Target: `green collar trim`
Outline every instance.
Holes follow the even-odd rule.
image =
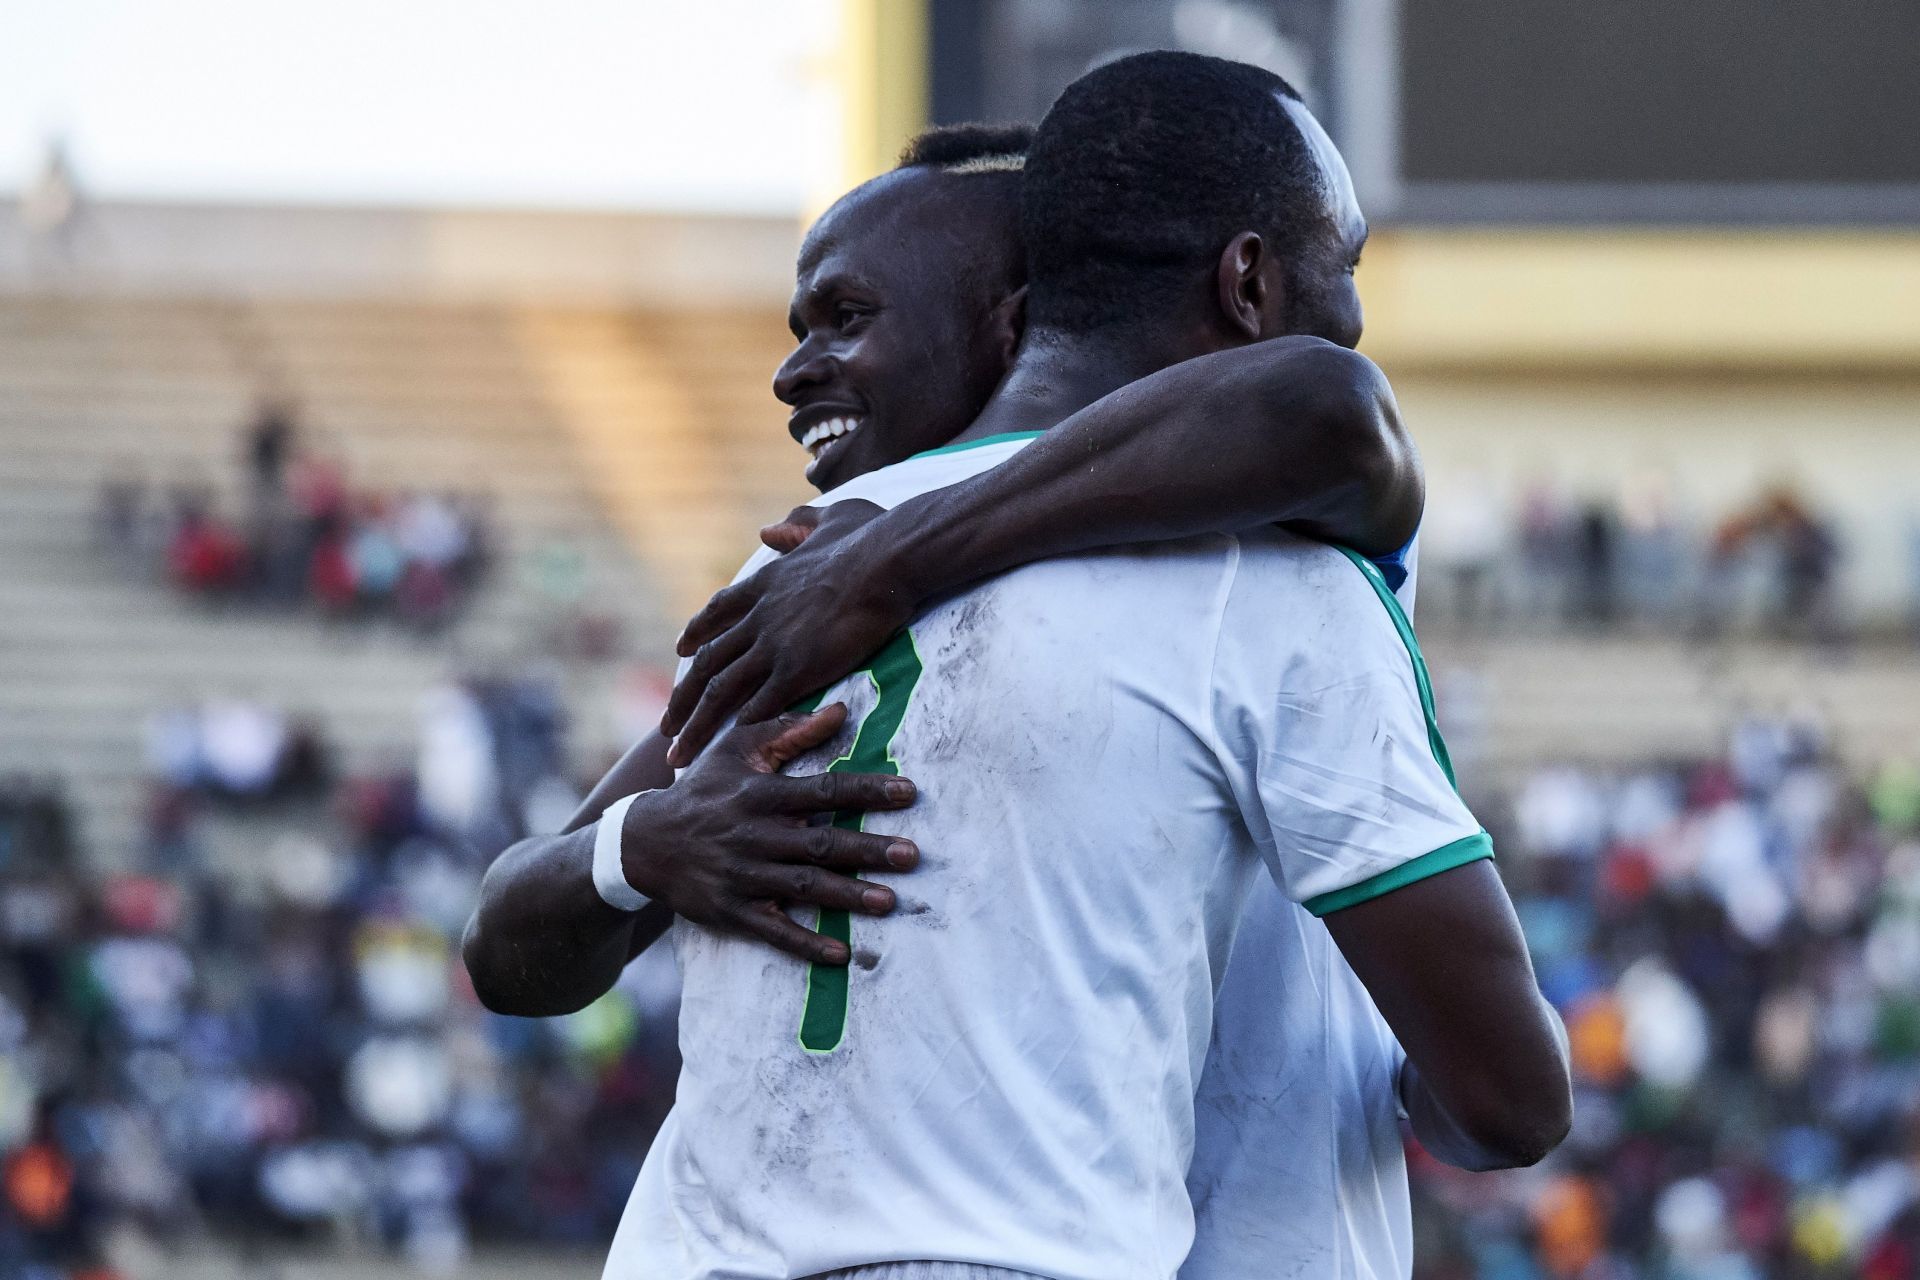
[[[921,459],[964,451],[986,446],[1033,439],[1043,435],[1043,431],[1001,433],[978,439],[955,443],[924,451],[911,456],[909,460]]]

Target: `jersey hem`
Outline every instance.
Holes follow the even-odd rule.
[[[960,442],[934,448],[912,455],[909,460],[925,458],[949,454],[997,444],[1035,439],[1044,434],[1044,430],[1021,432],[1000,433],[975,440]]]
[[[1490,835],[1483,830],[1390,868],[1356,884],[1316,896],[1303,904],[1306,910],[1317,918],[1382,896],[1448,870],[1494,856]]]

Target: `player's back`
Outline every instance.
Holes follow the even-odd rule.
[[[852,710],[844,740],[791,771],[809,773],[844,755],[856,770],[890,759],[921,787],[915,807],[878,824],[921,845],[921,867],[891,880],[902,905],[889,919],[853,921],[854,964],[840,976],[682,922],[674,930],[684,980],[680,1098],[636,1192],[657,1176],[673,1219],[648,1226],[685,1241],[692,1269],[633,1273],[702,1275],[710,1249],[742,1275],[798,1275],[893,1257],[955,1258],[1069,1277],[1167,1276],[1178,1264],[1192,1229],[1183,1182],[1195,1071],[1209,1031],[1213,975],[1256,861],[1209,748],[1208,660],[1234,544],[1214,539],[1140,553],[1079,557],[1015,571],[928,612],[866,672],[828,693]]]
[[[921,786],[918,804],[883,824],[922,846],[920,869],[891,879],[903,905],[888,919],[853,921],[854,966],[843,972],[809,969],[760,945],[682,923],[673,932],[684,979],[680,1098],[648,1161],[616,1243],[608,1275],[786,1277],[892,1258],[954,1259],[1087,1280],[1171,1276],[1192,1238],[1185,1185],[1195,1079],[1207,1043],[1214,985],[1263,844],[1242,819],[1245,785],[1221,765],[1219,647],[1254,652],[1281,677],[1311,653],[1337,651],[1351,664],[1406,662],[1374,589],[1340,552],[1272,533],[1243,544],[1225,537],[1049,562],[1007,574],[929,612],[864,672],[827,694],[853,710],[846,738],[801,773],[839,758],[862,772],[893,762]],[[1222,636],[1230,591],[1250,559],[1265,615],[1294,617],[1289,634]]]

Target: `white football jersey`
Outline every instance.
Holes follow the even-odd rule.
[[[1250,893],[1215,1002],[1213,1033],[1195,1097],[1195,1141],[1187,1182],[1195,1213],[1195,1237],[1180,1280],[1219,1280],[1295,1276],[1326,1280],[1408,1280],[1413,1264],[1411,1209],[1398,1102],[1398,1074],[1405,1055],[1365,989],[1318,920],[1264,879]],[[1417,540],[1402,553],[1395,595],[1408,617],[1415,608]],[[1302,1108],[1297,1099],[1311,1094],[1325,1104]]]
[[[678,1100],[646,1160],[605,1271],[620,1280],[781,1279],[896,1259],[951,1260],[1070,1280],[1168,1280],[1196,1241],[1188,1183],[1199,1081],[1211,1042],[1216,998],[1250,887],[1263,875],[1281,888],[1303,938],[1326,933],[1311,918],[1489,854],[1489,842],[1451,787],[1417,648],[1378,569],[1346,552],[1272,531],[1075,556],[1020,568],[934,607],[826,698],[849,703],[843,739],[794,768],[904,773],[921,785],[915,807],[875,818],[876,829],[916,839],[924,857],[915,872],[888,876],[901,907],[880,921],[824,912],[819,927],[850,939],[850,968],[811,967],[764,947],[678,920],[671,931],[684,982]],[[1287,1181],[1338,1176],[1323,1113],[1363,1086],[1392,1103],[1391,1081],[1336,1079],[1348,1059],[1323,1053],[1276,1066],[1300,1092],[1241,1113],[1247,1141],[1292,1148]],[[948,447],[863,477],[827,496],[893,504],[1004,461],[1029,436]],[[1328,941],[1320,955],[1279,949],[1247,988],[1306,1004],[1315,987],[1325,1016],[1369,1037],[1380,1032],[1328,981]],[[1276,1222],[1301,1212],[1283,1183],[1263,1202]],[[1285,1264],[1286,1233],[1270,1232],[1260,1272]]]

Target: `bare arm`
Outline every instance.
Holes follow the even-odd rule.
[[[1122,388],[1076,414],[1003,465],[969,482],[903,504],[888,521],[908,588],[924,599],[1023,563],[1101,547],[1247,529],[1271,523],[1380,556],[1404,546],[1418,526],[1425,494],[1417,456],[1401,425],[1391,390],[1375,365],[1355,352],[1312,338],[1288,337],[1182,362]]]
[[[672,784],[674,771],[666,764],[667,739],[654,735],[631,748],[592,790],[560,834],[526,838],[505,850],[489,868],[481,886],[481,899],[462,936],[463,957],[481,1003],[498,1012],[529,1016],[549,1016],[581,1009],[611,988],[625,964],[666,930],[672,914],[657,903],[635,914],[617,910],[601,900],[591,878],[594,826],[608,805],[623,796]]]
[[[663,729],[680,737],[671,759],[688,760],[732,712],[753,723],[851,671],[931,598],[1019,564],[1094,548],[1279,524],[1377,555],[1403,547],[1418,524],[1424,498],[1420,467],[1384,378],[1364,356],[1316,339],[1291,337],[1209,355],[1162,370],[1087,406],[995,470],[878,515],[830,510],[805,545],[717,596],[689,625],[679,647],[698,657],[674,694]]]
[[[731,731],[677,782],[665,762],[667,739],[655,736],[631,749],[595,787],[561,834],[524,839],[504,851],[486,873],[478,906],[463,935],[463,956],[480,1001],[498,1013],[547,1017],[583,1008],[611,988],[627,961],[663,934],[675,914],[759,938],[782,950],[820,963],[846,964],[846,947],[795,924],[782,908],[799,902],[883,915],[895,905],[892,891],[841,872],[908,869],[918,858],[910,841],[807,823],[814,813],[901,808],[913,801],[912,783],[898,777],[834,773],[792,779],[777,772],[786,762],[830,738],[845,720],[845,707],[836,704],[813,713]],[[644,790],[623,823],[622,864],[628,881],[654,901],[637,913],[619,911],[603,902],[591,879],[596,822],[613,800]]]
[[[1415,1134],[1434,1156],[1459,1167],[1476,1170],[1531,1165],[1560,1143],[1572,1120],[1565,1033],[1556,1014],[1539,993],[1518,921],[1491,861],[1481,859],[1325,917],[1328,929],[1409,1055],[1400,1088]]]

